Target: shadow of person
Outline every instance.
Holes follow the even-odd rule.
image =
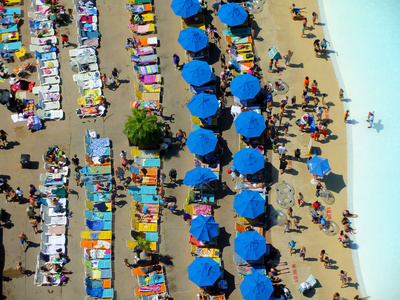
[[[373,124],[372,128],[376,130],[378,134],[379,132],[380,134],[380,131],[384,129],[384,127],[382,123],[382,120],[379,120],[379,121]]]

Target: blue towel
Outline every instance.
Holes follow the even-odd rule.
[[[104,222],[93,221],[91,220],[86,219],[86,226],[93,231],[99,231],[103,230],[104,226]]]
[[[111,254],[106,254],[105,256],[104,254],[104,259],[108,259],[111,258]]]
[[[90,232],[90,235],[91,239],[96,240],[98,240],[98,237],[100,233],[98,232]]]
[[[103,292],[104,289],[100,287],[96,288],[94,288],[86,287],[86,294],[89,296],[91,296],[95,298],[102,298]]]
[[[85,281],[86,287],[93,288],[91,289],[96,288],[102,288],[103,282],[99,280],[92,280],[88,278],[85,278]]]

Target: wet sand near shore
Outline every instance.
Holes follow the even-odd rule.
[[[129,101],[133,100],[135,76],[128,54],[124,49],[126,38],[132,36],[127,26],[129,17],[122,0],[96,1],[99,12],[99,26],[102,36],[99,54],[101,71],[108,75],[113,67],[119,68],[124,83],[115,91],[104,89],[104,94],[111,105],[105,118],[91,118],[80,120],[75,114],[79,95],[77,86],[72,80],[72,72],[68,66],[70,48],[60,49],[63,103],[66,119],[59,122],[47,122],[47,129],[33,134],[27,131],[24,122],[12,123],[9,111],[1,107],[2,127],[9,135],[9,140],[15,140],[20,143],[13,149],[1,152],[0,169],[11,177],[10,183],[12,187],[21,186],[26,195],[30,182],[38,186],[41,169],[41,154],[54,143],[65,149],[70,158],[76,153],[84,161],[83,137],[85,129],[95,129],[103,137],[109,137],[113,143],[115,165],[119,165],[118,154],[121,150],[128,150],[128,144],[122,132],[125,120],[125,115],[129,114]],[[288,96],[296,95],[298,104],[301,98],[303,78],[317,79],[320,91],[329,94],[325,101],[333,103],[328,115],[334,122],[329,125],[330,137],[327,142],[314,143],[318,154],[329,160],[334,176],[329,175],[323,181],[335,196],[336,202],[331,207],[332,219],[340,225],[341,213],[346,207],[346,187],[336,179],[342,177],[346,183],[346,145],[343,109],[337,95],[339,88],[329,59],[315,58],[312,46],[313,39],[323,37],[321,25],[309,32],[309,37],[300,38],[301,21],[291,21],[288,7],[290,3],[274,0],[264,4],[264,11],[254,16],[257,24],[255,47],[266,81],[284,80],[290,86]],[[283,228],[276,226],[270,230],[272,244],[281,251],[281,261],[286,261],[291,272],[280,276],[292,292],[294,299],[302,299],[297,290],[299,284],[313,274],[319,283],[312,299],[330,299],[336,290],[350,300],[356,293],[356,282],[350,250],[342,248],[336,236],[330,237],[320,232],[317,226],[312,224],[306,206],[300,209],[294,208],[294,215],[302,217],[301,225],[309,227],[302,232],[282,234]],[[16,261],[22,261],[25,269],[34,270],[39,248],[31,248],[24,254],[16,237],[22,229],[33,242],[40,243],[40,235],[34,235],[24,213],[27,205],[9,204],[5,208],[11,213],[14,226],[10,229],[2,229],[5,254],[4,276],[8,276],[13,280],[3,283],[3,294],[9,299],[28,299],[32,297],[46,299],[59,299],[84,298],[83,252],[80,246],[80,235],[84,227],[84,189],[75,186],[74,180],[69,180],[71,188],[77,192],[69,197],[70,210],[75,214],[69,219],[67,248],[71,261],[67,266],[73,273],[68,284],[63,287],[34,287],[33,277],[19,276],[12,272]],[[160,70],[164,79],[163,98],[166,116],[173,114],[171,125],[174,134],[179,128],[191,133],[190,114],[185,105],[193,95],[187,91],[188,87],[174,67],[171,56],[176,52],[184,63],[185,53],[177,41],[181,26],[179,17],[175,16],[169,6],[171,1],[155,0],[156,34],[161,42],[156,52],[160,58]],[[188,278],[187,267],[193,260],[188,242],[189,228],[181,217],[164,210],[162,218],[160,254],[166,269],[166,276],[170,292],[175,299],[195,299],[198,289]],[[130,234],[129,211],[131,197],[120,191],[121,208],[117,208],[115,215],[114,286],[116,299],[133,299],[137,281],[123,264],[123,258],[133,259],[133,255],[125,246]],[[268,151],[268,157],[273,165],[272,178],[274,182],[286,181],[304,194],[306,202],[314,201],[314,187],[310,183],[311,176],[306,167],[303,146],[309,142],[309,135],[301,135],[294,122],[302,115],[301,109],[291,110],[293,118],[283,118],[290,123],[289,136],[280,138],[280,142],[286,142],[290,156],[296,148],[302,149],[302,163],[293,162],[293,172],[278,176],[278,156]],[[220,225],[220,244],[225,275],[230,285],[227,294],[230,299],[242,299],[239,287],[241,280],[232,259],[234,252],[235,222],[233,206],[234,194],[230,193],[218,201],[218,208],[215,212],[215,219]],[[225,122],[223,136],[228,146],[223,163],[222,178],[234,193],[234,183],[226,171],[232,164],[233,154],[239,150],[238,138],[228,110],[224,114]],[[165,174],[173,167],[178,171],[178,179],[183,179],[186,172],[193,168],[193,156],[187,148],[180,150],[178,145],[173,145],[163,160],[162,167]],[[282,55],[289,49],[293,50],[292,67],[286,67],[281,76],[276,73],[268,73],[268,49],[274,45]],[[182,208],[187,195],[187,186],[179,185],[167,185],[166,194],[175,196],[178,200],[178,208]],[[18,159],[22,153],[30,153],[33,160],[40,162],[38,170],[21,170]],[[298,253],[290,258],[287,242],[292,239],[297,242],[297,248],[306,247],[308,260],[302,263]],[[334,268],[327,271],[317,259],[321,249],[325,249],[334,263]],[[25,24],[22,28],[22,41],[28,48],[30,39],[27,16],[29,1],[25,1],[24,8]],[[59,34],[68,33],[71,42],[76,42],[76,25],[74,21],[68,26],[60,29]],[[343,268],[352,279],[350,287],[340,288],[339,272]],[[305,0],[301,6],[306,6],[310,25],[312,11],[317,11],[317,0]],[[213,66],[218,77],[220,70],[218,47],[211,45],[213,53]],[[213,22],[221,36],[225,25],[220,23],[217,16]],[[273,207],[278,208],[273,185],[269,200]],[[275,104],[286,95],[274,97]],[[29,79],[38,82],[35,72]],[[223,52],[227,44],[221,39]],[[279,108],[275,105],[273,113],[279,113]],[[71,7],[70,1],[64,1],[67,8]],[[8,88],[7,80],[0,88]],[[295,282],[293,264],[298,277]],[[234,103],[230,97],[228,107]]]

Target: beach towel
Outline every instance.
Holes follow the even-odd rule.
[[[106,248],[105,254],[110,254],[111,248],[111,243],[105,240],[98,240],[97,246],[96,244],[94,247],[95,248],[102,248],[102,247]]]
[[[144,75],[148,75],[158,73],[158,66],[154,64],[153,65],[141,66],[134,66],[135,71],[139,73],[140,74]]]
[[[102,298],[103,292],[104,289],[102,287],[98,287],[94,288],[86,287],[86,294],[89,296],[91,296],[95,298]]]
[[[158,284],[153,286],[139,287],[139,292],[160,292],[161,290],[161,284]]]
[[[104,226],[104,222],[99,222],[93,221],[86,219],[86,225],[90,230],[95,231],[99,231],[103,230]]]
[[[100,234],[100,232],[90,232],[90,235],[91,239],[96,240],[97,240]]]
[[[92,280],[88,278],[85,278],[85,285],[90,288],[94,289],[95,288],[102,288],[103,282],[100,280]]]
[[[198,206],[194,207],[194,211],[196,216],[198,216],[200,214],[206,216],[210,215],[211,213],[211,207],[208,205],[200,205],[202,206]]]

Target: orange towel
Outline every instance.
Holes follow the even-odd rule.
[[[103,279],[103,288],[107,289],[111,288],[111,279]]]
[[[143,276],[147,275],[142,271],[142,268],[133,268],[132,271],[133,276]],[[163,272],[162,269],[159,271],[155,271],[155,273],[161,273]],[[160,266],[161,268],[161,264],[158,264],[156,265],[153,266]]]

